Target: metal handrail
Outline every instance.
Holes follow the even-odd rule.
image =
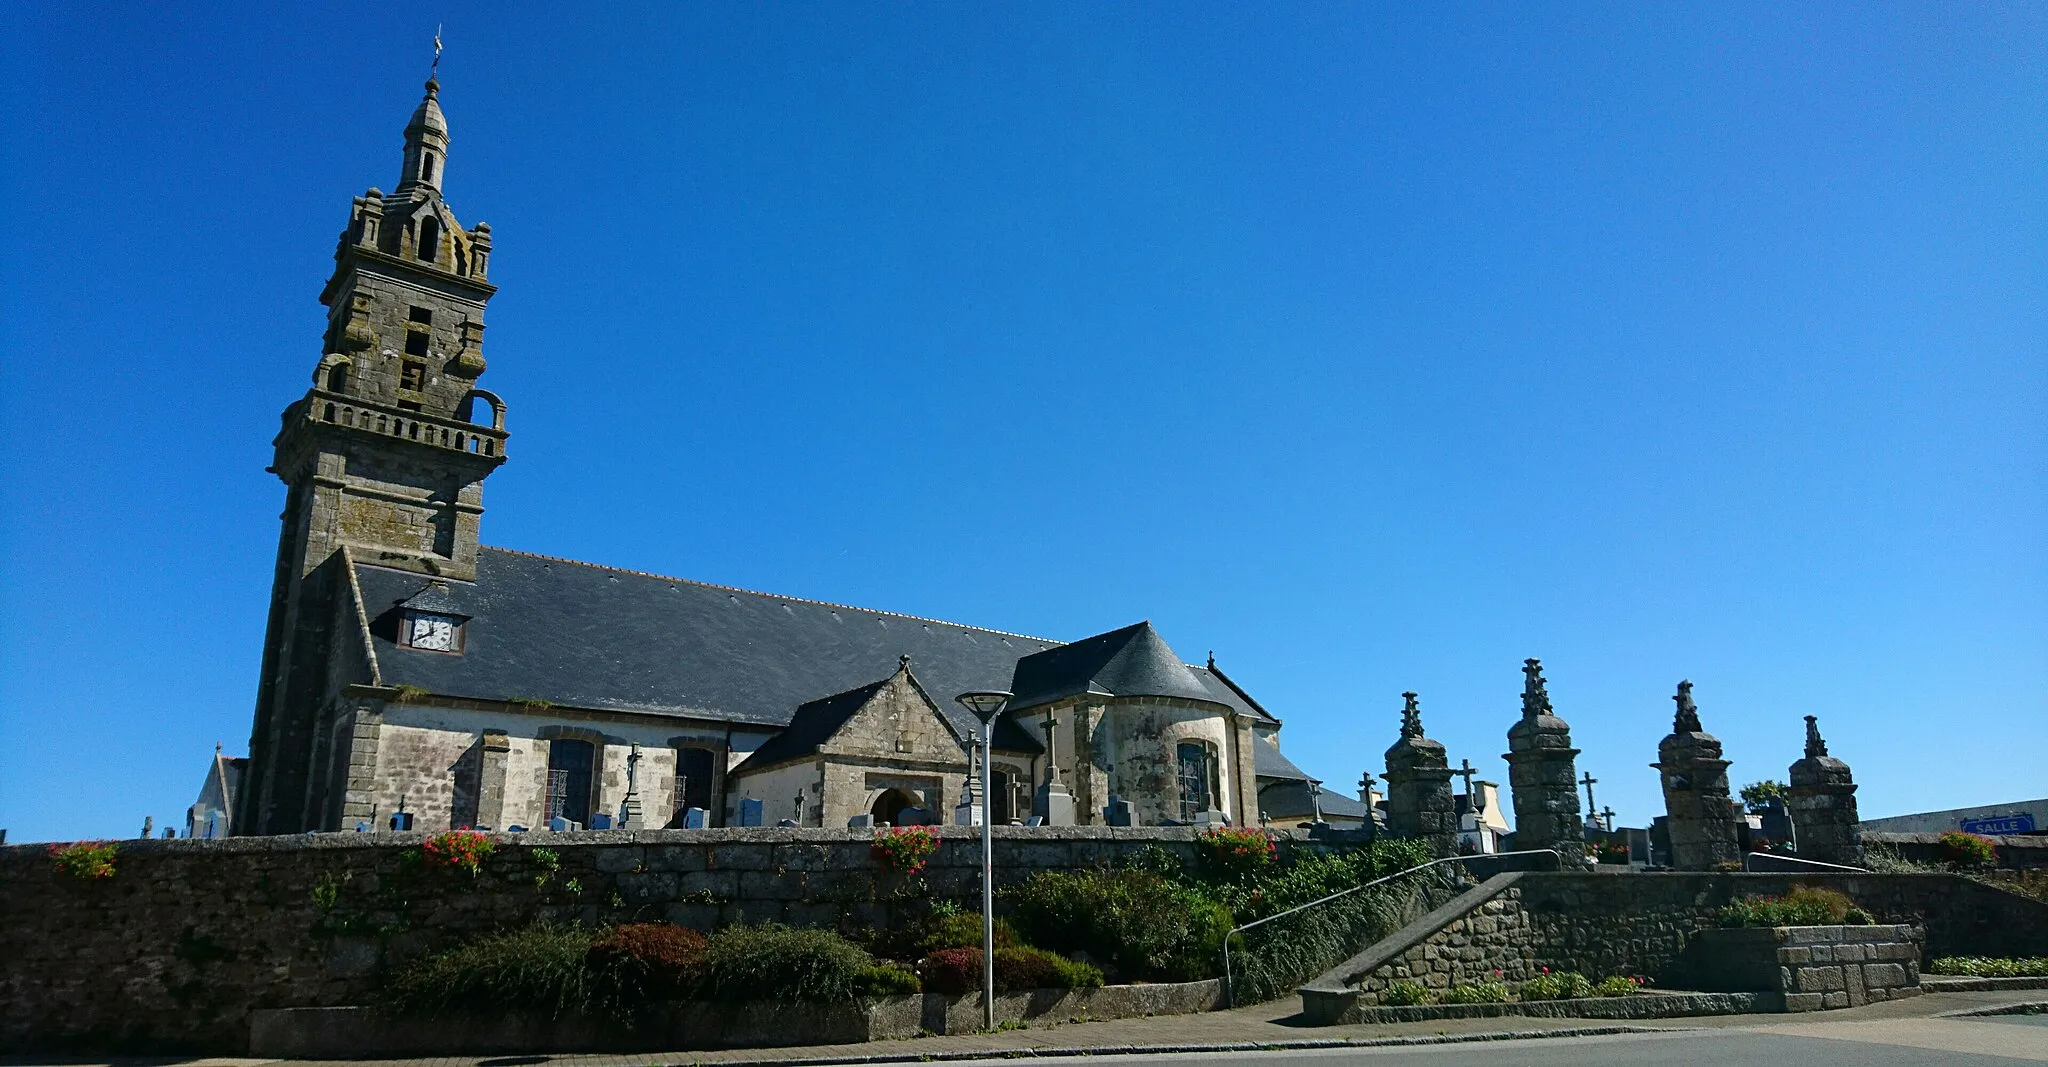
[[[1534,849],[1510,852],[1466,855],[1439,858],[1329,895],[1234,928],[1225,935],[1223,950],[1225,975],[1224,981],[1227,1006],[1235,1007],[1234,977],[1230,957],[1230,942],[1233,937],[1247,930],[1321,905],[1349,895],[1441,864],[1544,854],[1557,858],[1562,868],[1562,855],[1553,849]]]
[[[1743,862],[1744,873],[1760,873],[1752,869],[1751,860],[1760,856],[1768,856],[1771,861],[1792,863],[1797,865],[1860,873],[1871,873],[1868,868],[1858,867],[1771,853],[1750,852],[1745,854]]]

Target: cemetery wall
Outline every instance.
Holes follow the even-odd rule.
[[[1918,833],[1874,832],[1865,830],[1861,835],[1865,847],[1880,846],[1893,850],[1904,860],[1940,866],[1946,858],[1937,832]],[[2048,834],[1989,836],[1997,851],[1997,867],[2024,870],[2048,870]]]
[[[927,869],[915,878],[894,873],[871,857],[866,833],[818,828],[532,834],[505,839],[475,875],[421,864],[417,850],[425,834],[343,834],[122,843],[112,877],[87,881],[59,871],[42,844],[0,848],[0,1050],[55,1049],[237,1051],[246,1044],[250,1009],[365,1004],[392,966],[476,934],[532,922],[671,921],[703,929],[744,920],[873,928],[938,897],[970,902],[979,895],[979,831],[947,826]],[[1149,844],[1192,855],[1192,830],[1168,828],[996,828],[997,886],[1042,870],[1105,865]]]
[[[2034,956],[2048,953],[2048,905],[1954,875],[1817,875],[1682,873],[1508,873],[1493,878],[1314,980],[1304,992],[1304,1007],[1314,1017],[1336,1021],[1361,1003],[1372,1003],[1395,981],[1411,981],[1436,991],[1497,978],[1514,985],[1544,971],[1577,971],[1595,980],[1612,975],[1647,976],[1664,988],[1699,988],[1688,946],[1699,931],[1714,927],[1718,910],[1737,896],[1780,896],[1799,884],[1839,889],[1884,923],[1908,924],[1920,931],[1924,955]]]

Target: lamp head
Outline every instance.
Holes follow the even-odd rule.
[[[985,725],[989,723],[1004,710],[1012,696],[1010,692],[998,691],[969,691],[956,696],[956,701],[969,710]]]

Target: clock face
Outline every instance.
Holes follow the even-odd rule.
[[[408,644],[416,648],[439,651],[452,651],[455,646],[455,620],[446,616],[417,614],[411,617],[411,627]]]

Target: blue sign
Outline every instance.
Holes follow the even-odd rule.
[[[1988,835],[2026,834],[2036,832],[2036,822],[2032,814],[2023,812],[2010,815],[1961,820],[1960,826],[1964,832]]]

